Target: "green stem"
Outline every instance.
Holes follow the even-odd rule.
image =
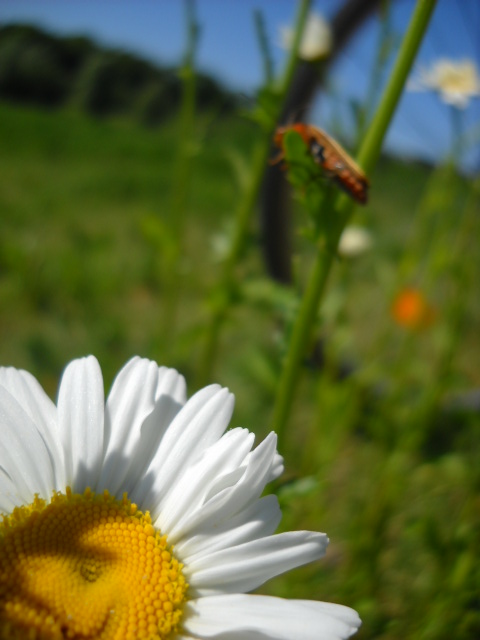
[[[198,42],[199,28],[195,20],[193,0],[187,0],[186,4],[187,32],[187,49],[183,65],[180,73],[182,80],[183,89],[179,120],[181,137],[177,159],[172,203],[173,217],[177,239],[180,245],[183,236],[185,221],[185,216],[188,190],[185,186],[189,183],[192,167],[192,156],[196,101],[195,54]]]
[[[278,108],[278,114],[273,123],[273,126],[275,126],[287,92],[292,80],[293,76],[298,60],[298,52],[305,25],[310,8],[311,0],[302,0],[299,5],[293,39],[283,77],[280,84],[280,99],[277,106]]]
[[[288,351],[277,390],[273,412],[272,427],[277,433],[279,441],[283,441],[285,428],[289,417],[301,369],[301,365],[312,339],[313,329],[318,310],[335,254],[329,247],[336,247],[342,230],[350,217],[354,207],[353,201],[345,196],[341,195],[337,198],[335,209],[341,223],[334,230],[327,247],[320,246],[293,329]],[[369,174],[379,158],[382,142],[393,115],[437,0],[418,0],[408,30],[400,48],[394,68],[375,116],[362,144],[358,156],[359,163]]]
[[[270,124],[265,128],[255,149],[249,183],[246,188],[235,215],[235,226],[229,251],[223,267],[215,298],[215,303],[210,317],[199,365],[196,383],[197,388],[203,386],[211,380],[213,368],[217,355],[221,331],[229,308],[232,303],[235,286],[235,268],[239,261],[244,249],[252,215],[258,196],[270,153],[273,134],[289,87],[291,83],[297,60],[298,47],[310,6],[312,0],[302,0],[300,4],[296,22],[295,36],[283,76],[278,87],[275,91],[275,104],[270,117]]]
[[[192,171],[192,160],[194,152],[194,131],[196,103],[195,55],[198,42],[199,28],[195,18],[195,11],[194,0],[185,0],[186,10],[187,47],[180,74],[182,81],[182,98],[179,117],[179,143],[172,188],[169,220],[172,231],[173,245],[170,250],[165,268],[167,274],[166,283],[168,290],[165,298],[167,302],[164,316],[166,320],[165,335],[171,337],[166,343],[174,344],[173,333],[177,325],[177,311],[179,295],[181,288],[179,264],[183,249],[188,198],[188,192]]]
[[[436,4],[436,0],[418,0],[406,34],[401,46],[387,86],[371,125],[361,146],[358,156],[358,161],[367,174],[372,171],[379,157],[383,140],[404,88],[404,86],[425,33],[431,16]]]
[[[317,252],[315,260],[305,292],[303,296],[295,323],[293,328],[288,351],[277,390],[272,421],[273,427],[280,439],[283,437],[283,431],[289,415],[297,385],[302,360],[306,354],[312,338],[312,328],[316,320],[319,301],[323,294],[332,262],[332,253],[324,248]]]
[[[266,32],[265,24],[262,12],[258,9],[254,9],[254,18],[257,34],[264,70],[264,77],[266,86],[270,85],[273,79],[273,65],[270,53],[269,44]]]
[[[201,388],[211,380],[211,375],[218,349],[221,330],[230,305],[234,296],[235,284],[235,269],[243,250],[249,227],[251,215],[263,178],[263,171],[268,159],[271,146],[260,143],[254,151],[252,178],[249,187],[245,192],[236,215],[236,224],[230,247],[229,253],[225,261],[217,288],[219,295],[216,296],[201,355],[195,388]]]

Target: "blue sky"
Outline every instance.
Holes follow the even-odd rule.
[[[137,53],[150,60],[164,64],[177,65],[181,59],[185,45],[185,23],[184,2],[178,0],[0,0],[0,23],[27,22],[40,26],[53,33],[86,35],[103,44]],[[233,89],[251,94],[261,82],[261,61],[253,25],[253,10],[259,8],[264,16],[276,68],[281,70],[285,55],[279,45],[279,27],[293,23],[296,7],[294,0],[196,0],[197,18],[202,30],[197,59],[199,68],[210,73]],[[379,20],[372,16],[331,68],[328,81],[329,95],[320,95],[309,120],[328,130],[335,117],[348,133],[351,120],[351,101],[365,102],[379,39]],[[403,155],[435,159],[445,158],[451,143],[451,110],[432,93],[409,93],[404,94],[385,146]],[[439,0],[430,28],[416,63],[426,65],[441,56],[456,59],[473,58],[480,67],[480,0]],[[392,25],[398,41],[406,28],[414,6],[415,0],[394,0],[392,4]],[[461,115],[465,132],[480,122],[480,101],[477,97]],[[327,18],[339,8],[340,0],[315,0],[312,5]],[[470,167],[480,167],[480,145],[476,144],[464,162]]]

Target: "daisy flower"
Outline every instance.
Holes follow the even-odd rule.
[[[307,19],[300,44],[298,54],[301,59],[310,62],[314,62],[326,58],[330,54],[333,44],[333,38],[331,28],[329,24],[320,14],[314,13],[310,13]],[[292,44],[294,35],[291,27],[280,27],[280,34],[281,44],[284,49],[289,50]]]
[[[371,234],[367,229],[354,225],[350,225],[344,229],[339,240],[338,251],[341,256],[345,258],[356,258],[371,249],[373,243]]]
[[[105,402],[100,366],[93,356],[71,362],[63,374],[56,405],[48,398],[35,378],[25,371],[9,368],[0,369],[0,508],[3,514],[0,535],[0,637],[6,639],[201,640],[321,640],[347,638],[361,624],[355,611],[340,605],[246,594],[276,575],[322,557],[329,542],[325,534],[301,531],[273,535],[282,515],[274,495],[261,496],[266,484],[282,472],[282,460],[276,451],[276,436],[272,433],[254,449],[254,435],[242,427],[226,431],[233,409],[233,395],[215,384],[205,388],[186,401],[185,379],[177,372],[138,357],[130,360],[117,376]]]
[[[438,59],[428,68],[420,68],[416,77],[408,83],[408,88],[413,91],[432,90],[438,93],[443,102],[463,110],[469,105],[470,99],[480,96],[480,79],[475,63],[468,59],[458,61],[446,59]]]

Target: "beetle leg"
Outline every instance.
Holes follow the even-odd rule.
[[[285,152],[282,150],[280,150],[274,157],[269,160],[269,164],[272,165],[274,165],[280,163],[285,157]]]

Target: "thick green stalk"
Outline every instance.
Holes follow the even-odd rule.
[[[229,308],[232,302],[235,285],[235,269],[241,257],[245,244],[255,204],[257,200],[270,153],[273,133],[295,69],[298,47],[310,6],[312,0],[302,0],[299,6],[294,39],[284,73],[279,85],[275,90],[275,103],[269,119],[271,123],[264,128],[253,154],[252,169],[249,182],[246,187],[235,215],[235,226],[229,251],[223,266],[217,293],[207,329],[203,350],[201,354],[196,383],[197,388],[202,386],[211,380],[211,375],[217,354],[222,327]]]
[[[335,208],[341,224],[333,231],[327,246],[320,246],[314,263],[293,329],[288,351],[277,390],[273,412],[272,427],[277,433],[280,441],[283,440],[285,427],[289,417],[297,385],[300,375],[302,361],[306,355],[307,349],[312,339],[313,329],[318,310],[335,254],[329,247],[336,247],[341,233],[353,210],[353,201],[342,194],[337,200]],[[361,146],[358,156],[359,163],[369,174],[379,158],[382,142],[398,102],[437,0],[418,0],[408,30],[400,48],[394,68],[376,114]]]
[[[358,161],[368,175],[373,169],[379,157],[383,140],[396,108],[420,45],[425,33],[437,0],[417,0],[416,6],[407,31],[401,46],[387,86],[370,127],[361,146],[358,156]]]
[[[312,331],[317,315],[319,302],[322,296],[331,267],[333,256],[328,249],[324,248],[317,252],[315,260],[291,335],[289,347],[276,394],[272,424],[272,429],[276,431],[278,436],[282,439],[285,426],[289,416],[298,381],[302,361],[306,354],[312,338]]]

